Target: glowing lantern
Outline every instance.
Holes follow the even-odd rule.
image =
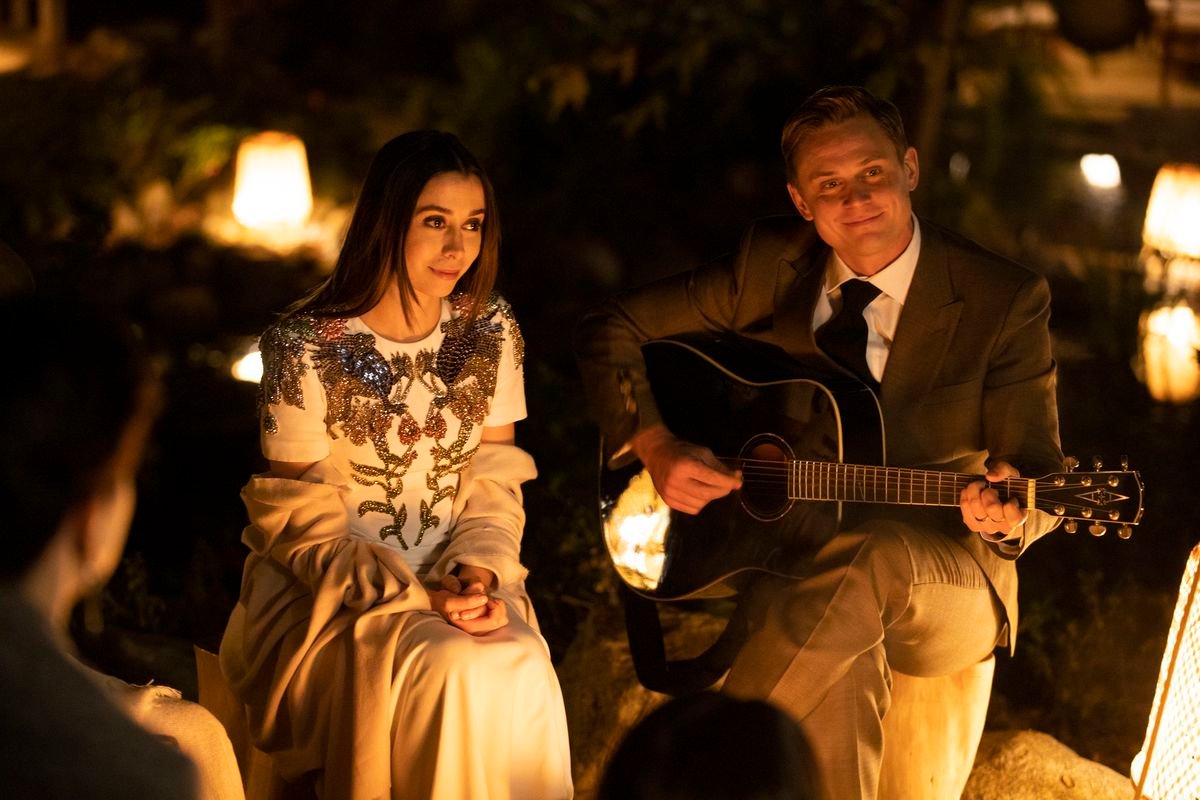
[[[1148,204],[1143,235],[1144,247],[1141,258],[1148,292],[1162,300],[1141,317],[1140,374],[1154,400],[1175,403],[1188,403],[1200,396],[1200,366],[1197,362],[1197,351],[1200,347],[1200,327],[1196,313],[1200,289],[1200,166],[1189,164],[1167,164],[1157,174]]]
[[[1131,775],[1137,783],[1135,800],[1142,797],[1158,800],[1200,797],[1200,605],[1197,601],[1200,584],[1200,544],[1191,551],[1184,574],[1168,637],[1143,747],[1131,763]]]
[[[1143,240],[1147,247],[1157,250],[1167,256],[1200,259],[1200,166],[1189,164],[1167,164],[1160,169],[1155,180],[1148,205],[1143,235]]]
[[[1190,402],[1200,396],[1200,363],[1197,359],[1197,352],[1200,347],[1200,323],[1194,310],[1183,301],[1172,305],[1162,305],[1143,314],[1141,354],[1142,379],[1153,398],[1158,401],[1181,404]]]
[[[297,136],[269,130],[244,139],[238,150],[233,205],[233,213],[237,220],[247,227],[266,232],[303,226],[312,212],[313,200],[305,147]]]

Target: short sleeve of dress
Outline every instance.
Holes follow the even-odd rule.
[[[497,314],[497,318],[503,330],[500,359],[497,369],[495,393],[488,414],[483,423],[485,427],[495,427],[509,424],[524,419],[527,415],[524,388],[524,342],[521,332],[511,308],[506,302],[501,301],[501,307]]]
[[[263,377],[260,387],[259,409],[261,450],[266,458],[273,461],[306,462],[320,461],[330,455],[330,441],[325,423],[326,401],[325,392],[312,362],[313,347],[303,334],[304,328],[292,320],[285,320],[269,329],[259,341],[263,362]]]

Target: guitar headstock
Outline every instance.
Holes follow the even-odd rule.
[[[1103,465],[1099,457],[1093,458],[1092,471],[1077,471],[1078,460],[1068,456],[1066,460],[1067,472],[1051,474],[1036,480],[1036,492],[1035,507],[1067,521],[1062,526],[1067,533],[1076,533],[1080,521],[1089,523],[1087,529],[1093,536],[1102,536],[1110,525],[1118,526],[1118,537],[1128,539],[1132,534],[1132,527],[1140,522],[1143,509],[1142,497],[1143,486],[1139,472],[1129,470],[1127,457],[1121,459],[1121,470],[1102,471]]]

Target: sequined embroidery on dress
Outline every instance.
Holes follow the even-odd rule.
[[[306,351],[326,394],[325,428],[332,438],[339,437],[335,425],[355,445],[371,444],[380,464],[350,463],[354,482],[377,489],[379,499],[364,500],[356,509],[360,517],[375,511],[393,518],[378,531],[380,539],[395,537],[402,550],[410,547],[403,534],[409,516],[407,505],[395,501],[404,491],[404,480],[417,455],[417,445],[428,436],[433,465],[425,477],[426,496],[419,500],[419,529],[411,546],[420,546],[425,533],[442,523],[434,508],[456,495],[459,476],[479,446],[468,447],[474,428],[485,421],[495,391],[506,325],[512,340],[516,368],[524,363],[524,342],[510,306],[494,294],[480,315],[468,323],[462,299],[453,301],[451,318],[442,323],[443,341],[438,349],[385,357],[377,348],[373,334],[347,332],[345,318],[290,317],[271,327],[261,338],[264,372],[258,395],[263,429],[269,436],[278,433],[278,424],[269,407],[280,402],[304,409],[303,378],[309,366],[303,361]],[[433,398],[420,421],[407,401],[413,386],[421,385]],[[444,414],[451,413],[459,422],[457,434],[449,444],[443,441],[450,429]],[[388,433],[394,430],[401,449],[397,453],[389,444]]]

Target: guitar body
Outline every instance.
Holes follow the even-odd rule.
[[[639,462],[616,470],[601,469],[600,499],[606,539],[617,570],[630,588],[649,599],[664,600],[723,596],[736,593],[751,569],[799,578],[808,559],[837,532],[842,504],[789,500],[784,472],[794,459],[883,465],[883,427],[878,402],[870,390],[852,379],[834,378],[807,371],[776,348],[738,340],[663,340],[649,341],[643,348],[650,382],[665,426],[680,438],[708,447],[717,457],[746,459],[743,489],[706,505],[697,516],[657,507],[668,519],[651,542],[641,543],[660,574],[639,574],[618,551],[630,549],[615,526],[632,512],[623,498],[641,496],[630,488],[646,487],[648,480]]]

